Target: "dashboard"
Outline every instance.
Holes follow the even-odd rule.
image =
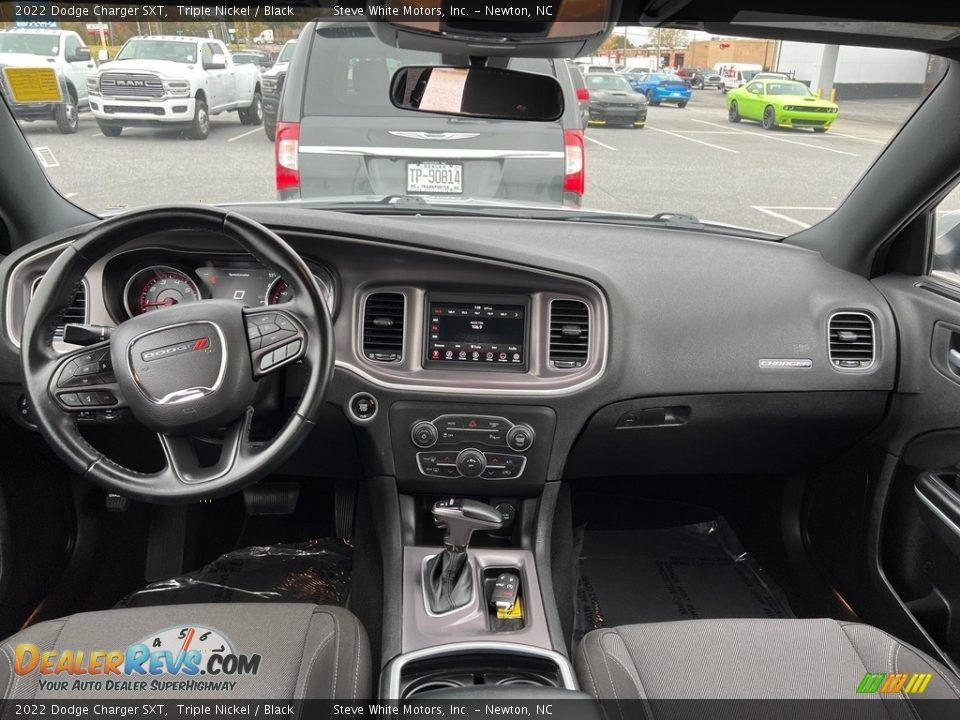
[[[815,462],[817,447],[830,451],[880,419],[896,373],[896,331],[889,308],[870,282],[833,268],[814,253],[776,243],[680,231],[490,218],[385,218],[263,207],[244,210],[292,244],[313,272],[334,319],[335,371],[327,402],[362,432],[364,473],[396,476],[404,486],[435,492],[454,480],[464,492],[536,492],[543,482],[573,471],[575,476],[714,471],[782,470],[777,462]],[[64,319],[113,326],[132,316],[206,298],[227,298],[252,307],[284,303],[290,295],[283,279],[219,235],[188,230],[139,237],[90,267],[79,290],[83,297]],[[16,394],[19,333],[33,287],[73,235],[63,232],[5,258],[0,271],[5,308],[0,359],[0,387]],[[875,352],[868,365],[846,368],[834,364],[830,354],[830,323],[852,313],[871,329]],[[516,426],[534,442],[517,450],[505,435]],[[16,401],[0,397],[10,411]],[[284,372],[295,378],[296,363]]]

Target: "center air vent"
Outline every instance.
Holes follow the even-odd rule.
[[[402,293],[376,293],[368,296],[364,308],[362,351],[365,357],[376,362],[400,362],[403,356],[404,314],[405,299]]]
[[[86,309],[86,290],[85,286],[82,282],[77,285],[77,291],[72,302],[64,312],[61,323],[56,326],[54,334],[54,339],[58,341],[63,339],[65,324],[85,324],[87,320]],[[34,281],[31,288],[31,300],[44,276],[40,276]]]
[[[551,366],[560,369],[579,368],[586,365],[589,355],[589,310],[584,302],[573,300],[552,300],[550,308],[550,326],[549,361]]]
[[[846,312],[833,315],[829,322],[829,353],[830,361],[836,368],[846,370],[867,368],[873,365],[875,358],[875,330],[873,321],[866,313],[854,312]]]

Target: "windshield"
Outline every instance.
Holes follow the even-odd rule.
[[[766,85],[766,94],[771,95],[808,97],[815,96],[807,86],[797,82],[768,82]]]
[[[632,89],[628,82],[623,78],[618,76],[605,74],[595,75],[591,74],[586,76],[586,82],[589,89],[619,91],[629,91]]]
[[[2,32],[0,36],[0,53],[20,53],[52,57],[58,55],[59,43],[59,36],[45,33],[24,33]]]
[[[284,45],[283,49],[278,58],[276,62],[282,62],[287,63],[292,59],[295,49],[295,43],[291,42]]]
[[[196,54],[196,44],[192,42],[137,39],[127,42],[116,57],[118,61],[139,60],[152,60],[169,61],[181,63],[193,63],[197,61]]]
[[[417,111],[391,97],[391,85],[401,67],[460,65],[458,56],[401,48],[381,42],[365,20],[328,22],[111,22],[107,36],[87,38],[95,60],[70,68],[80,110],[74,130],[53,109],[13,108],[23,134],[52,183],[72,202],[99,214],[162,203],[287,203],[292,206],[366,212],[479,212],[507,216],[546,211],[568,217],[617,213],[648,218],[664,213],[786,236],[817,223],[839,205],[941,75],[944,66],[926,55],[910,51],[713,35],[699,31],[620,27],[590,56],[554,59],[515,57],[496,59],[496,67],[550,77],[564,101],[561,116],[546,120],[496,118],[504,94],[497,83],[484,87],[475,104],[489,116],[459,116]],[[50,54],[53,34],[0,32],[3,52],[21,51],[21,41]],[[260,55],[284,62],[269,73],[261,72]],[[225,45],[237,62],[214,63]],[[682,68],[710,68],[685,79],[675,74]],[[754,78],[758,70],[783,76]]]

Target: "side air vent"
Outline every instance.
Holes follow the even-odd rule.
[[[54,340],[61,341],[64,335],[64,329],[66,324],[83,324],[87,322],[86,307],[86,288],[83,283],[79,283],[73,300],[64,312],[61,323],[56,326],[54,334]],[[31,288],[31,300],[42,279],[42,276],[33,281]]]
[[[873,321],[870,316],[859,312],[846,312],[833,315],[829,321],[829,359],[835,367],[842,370],[863,369],[872,366],[875,360],[875,329]]]
[[[365,357],[376,362],[400,362],[403,356],[404,318],[405,297],[400,293],[375,293],[367,297],[364,309],[362,350]]]
[[[550,324],[549,361],[551,366],[560,369],[580,368],[586,365],[589,355],[590,320],[588,307],[584,302],[573,300],[552,300],[550,308]]]

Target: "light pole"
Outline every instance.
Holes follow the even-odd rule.
[[[662,60],[661,52],[662,54],[661,45],[661,29],[658,25],[656,32],[656,42],[657,46],[656,59],[656,66],[653,70],[658,73],[661,68]]]

